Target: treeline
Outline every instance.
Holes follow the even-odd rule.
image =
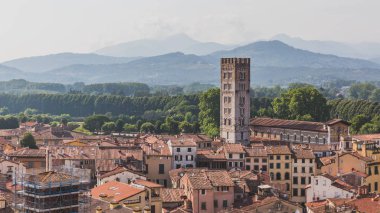
[[[343,119],[348,120],[352,119],[355,115],[363,114],[370,117],[373,117],[377,115],[380,115],[380,103],[378,102],[374,102],[363,100],[355,100],[341,99],[337,99],[335,100],[331,100],[327,103],[330,107],[330,113],[332,117],[339,117]]]

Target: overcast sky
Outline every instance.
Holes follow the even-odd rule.
[[[157,38],[179,33],[184,33],[195,39],[203,41],[212,41],[224,43],[239,43],[253,41],[260,39],[268,39],[276,34],[283,33],[305,39],[330,40],[349,42],[380,42],[380,0],[263,0],[259,1],[249,0],[119,0],[0,0],[0,61],[27,56],[64,52],[90,52],[108,45],[144,38]]]

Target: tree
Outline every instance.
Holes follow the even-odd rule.
[[[201,131],[211,137],[215,137],[219,135],[220,115],[220,89],[216,88],[212,88],[205,92],[200,95],[199,108],[200,112],[199,113],[199,122]]]
[[[110,120],[107,116],[103,115],[94,115],[87,117],[84,121],[84,128],[85,128],[92,132],[101,130],[102,125],[106,122],[109,122]]]
[[[363,125],[370,121],[369,117],[366,116],[362,114],[361,114],[354,116],[350,121],[351,124],[350,128],[351,126],[351,131],[354,133],[359,133],[361,128],[362,128]],[[367,126],[366,129],[368,128]]]
[[[21,147],[27,147],[33,149],[38,149],[37,144],[36,146],[36,142],[32,134],[28,132],[24,134],[23,137],[20,142]]]
[[[326,121],[329,117],[329,109],[326,98],[315,88],[310,86],[304,87],[297,87],[293,89],[289,89],[286,93],[282,93],[280,97],[274,99],[272,103],[274,112],[277,117],[285,119],[303,119],[315,121]]]
[[[369,100],[371,101],[380,102],[380,88],[376,88],[378,89],[373,90],[370,96],[369,95]]]
[[[137,132],[137,126],[135,125],[126,123],[123,128],[125,132],[130,133]]]
[[[155,126],[150,122],[146,122],[142,124],[140,128],[140,132],[149,133],[153,133],[155,129]]]
[[[349,89],[348,93],[350,98],[355,99],[359,99],[368,100],[368,99],[371,94],[376,88],[377,87],[372,84],[368,83],[356,83],[358,84],[353,84]]]
[[[115,131],[116,127],[115,123],[113,122],[106,122],[102,125],[101,129],[104,133],[108,134],[112,132],[113,131]]]
[[[115,123],[116,128],[115,131],[119,133],[123,131],[123,128],[125,123],[122,119],[118,119]]]
[[[182,133],[190,133],[194,132],[193,125],[190,123],[186,121],[183,121],[179,123],[179,128]]]

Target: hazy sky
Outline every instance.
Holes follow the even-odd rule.
[[[184,33],[198,40],[226,43],[238,43],[270,38],[277,34],[282,33],[307,39],[332,40],[350,42],[380,42],[380,0],[264,0],[258,1],[252,0],[123,0],[0,0],[0,61],[26,56],[47,54],[61,52],[90,52],[108,45],[128,41],[145,38],[157,38],[179,33]]]

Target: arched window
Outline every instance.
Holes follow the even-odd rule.
[[[271,171],[270,176],[270,177],[273,182],[274,178],[274,173],[272,172]]]
[[[281,173],[277,172],[276,175],[276,180],[281,180]]]
[[[311,141],[311,137],[309,135],[308,137],[308,143],[312,142]]]
[[[297,141],[297,135],[295,133],[294,137],[294,141]]]
[[[317,135],[315,138],[315,142],[318,143],[319,143],[319,140]]]
[[[285,174],[285,180],[290,180],[290,175],[287,171]]]

